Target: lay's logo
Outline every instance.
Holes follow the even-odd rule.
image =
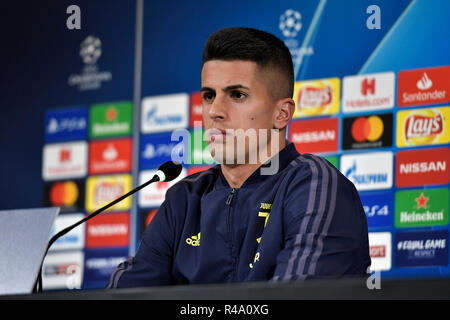
[[[421,109],[409,111],[402,111],[398,113],[397,122],[397,146],[413,146],[437,144],[450,142],[450,131],[448,128],[448,124],[450,113],[450,107]]]
[[[329,79],[314,80],[308,81],[296,82],[294,86],[294,100],[297,106],[296,110],[294,114],[294,118],[333,114],[337,114],[339,110],[340,94],[340,78],[331,78]]]
[[[405,128],[405,136],[407,140],[414,138],[435,136],[441,134],[443,131],[443,122],[442,115],[438,113],[433,116],[433,113],[429,116],[413,114],[407,117]]]
[[[299,105],[303,108],[319,107],[323,107],[331,103],[332,99],[332,90],[330,86],[326,86],[322,88],[319,88],[310,86],[306,86],[301,88],[299,94]]]
[[[88,177],[86,184],[86,209],[88,212],[92,212],[96,210],[119,197],[130,190],[131,190],[131,175],[124,174],[120,175],[96,176]],[[131,206],[131,201],[128,197],[107,210],[109,211],[128,210]]]

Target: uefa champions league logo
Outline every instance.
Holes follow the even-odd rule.
[[[303,36],[301,32],[303,27],[302,20],[302,16],[300,12],[290,8],[283,12],[279,17],[278,26],[284,38],[284,42],[290,51],[293,59],[295,78],[297,78],[298,73],[302,63],[304,56],[310,56],[314,54],[313,47],[307,43],[301,44],[301,37]]]
[[[284,36],[287,37],[292,38],[290,37],[295,37],[302,27],[301,19],[301,15],[300,12],[291,9],[287,9],[280,17],[279,22],[279,28]]]
[[[68,85],[71,86],[77,87],[79,91],[92,90],[97,90],[102,87],[102,83],[112,81],[112,74],[110,70],[103,71],[99,71],[99,67],[96,64],[102,54],[102,41],[97,37],[90,35],[83,40],[80,45],[79,55],[84,63],[81,73],[77,74],[71,74],[68,79]]]
[[[95,64],[101,55],[102,53],[101,45],[101,41],[100,39],[93,36],[89,36],[81,43],[80,48],[80,53],[79,51],[80,56],[85,64]]]

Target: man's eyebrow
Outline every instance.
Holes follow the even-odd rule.
[[[238,89],[245,89],[249,90],[249,88],[241,84],[234,84],[236,85],[231,85],[226,87],[221,90],[225,92],[228,91]],[[207,91],[212,91],[214,92],[215,90],[209,87],[202,87],[200,90],[200,92]]]
[[[207,91],[215,91],[215,90],[209,87],[202,87],[200,90],[200,92]]]
[[[249,88],[241,84],[234,84],[236,85],[231,85],[226,87],[221,90],[224,91],[228,91],[238,89],[245,89],[249,90]]]

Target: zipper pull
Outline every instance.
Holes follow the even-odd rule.
[[[226,204],[229,205],[231,204],[233,196],[235,192],[235,188],[232,188],[231,192],[228,196],[227,201],[226,199]]]

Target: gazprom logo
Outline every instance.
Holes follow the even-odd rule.
[[[353,166],[348,169],[345,174],[346,177],[358,184],[369,184],[383,183],[387,182],[388,178],[388,174],[386,173],[366,173],[358,174],[357,172],[357,168],[356,161],[354,161]]]
[[[359,154],[343,155],[341,158],[340,170],[349,180],[353,182],[358,190],[368,190],[389,189],[392,187],[393,177],[393,153],[389,151],[390,152],[379,152]]]
[[[159,126],[164,125],[176,125],[182,123],[183,119],[183,117],[182,116],[177,114],[173,115],[158,115],[157,113],[157,109],[158,111],[157,105],[153,105],[151,109],[148,112],[146,116],[146,120],[149,125],[155,125]]]
[[[184,93],[176,94],[159,96],[147,97],[143,99],[142,104],[141,132],[145,134],[150,133],[165,132],[188,127],[189,111],[189,95]]]

